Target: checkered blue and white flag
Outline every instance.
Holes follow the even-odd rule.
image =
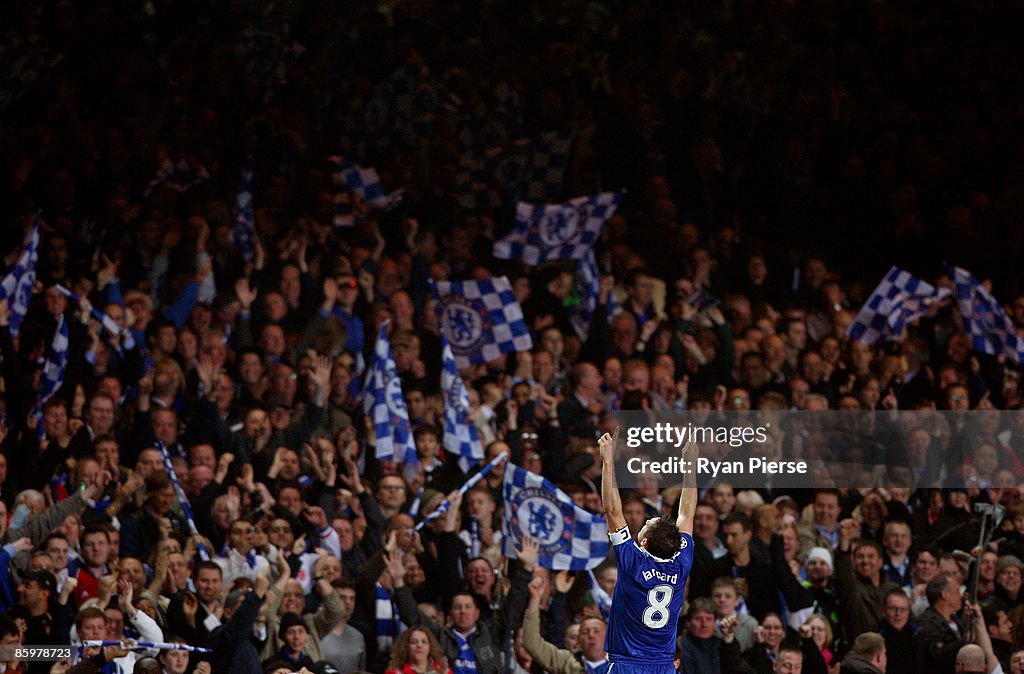
[[[254,240],[256,235],[253,202],[253,184],[254,174],[253,161],[249,158],[242,169],[240,185],[233,210],[233,220],[232,239],[247,261],[252,259],[254,255]]]
[[[565,169],[568,164],[572,140],[572,131],[544,132],[535,138],[520,138],[503,147],[492,147],[481,154],[465,154],[460,158],[456,181],[459,203],[469,209],[498,208],[519,199],[534,202],[555,202],[560,198]]]
[[[46,356],[40,381],[35,414],[38,420],[37,431],[41,438],[45,432],[42,421],[42,412],[43,406],[63,385],[68,359],[69,332],[65,318],[62,314],[58,320],[57,326],[49,349]]]
[[[570,129],[544,133],[532,143],[531,157],[522,180],[522,191],[518,198],[531,202],[555,201],[561,197],[561,191],[565,170],[568,165],[573,134]]]
[[[493,245],[493,256],[504,259],[518,259],[533,265],[556,259],[577,259],[577,288],[580,301],[570,320],[579,337],[585,337],[599,294],[600,276],[594,252],[594,245],[607,221],[615,211],[626,191],[622,190],[573,199],[564,203],[532,205],[524,202],[517,204],[516,228],[507,236]]]
[[[954,295],[973,349],[980,352],[996,356],[1004,355],[1019,363],[1024,362],[1024,340],[1017,333],[1013,323],[1000,304],[982,284],[968,270],[946,264],[946,270],[954,285]]]
[[[516,548],[525,534],[537,540],[540,545],[539,566],[554,570],[585,570],[598,566],[607,558],[610,546],[607,524],[604,518],[576,506],[570,498],[547,479],[512,464],[507,463],[504,474],[504,510],[503,543],[505,557],[516,558]]]
[[[0,283],[0,300],[7,300],[9,312],[9,324],[12,336],[17,335],[31,300],[36,277],[40,236],[40,221],[38,216],[33,223],[32,227],[24,242],[22,250],[12,267]]]
[[[444,448],[453,455],[459,457],[460,468],[465,472],[482,460],[484,453],[477,429],[469,417],[469,401],[468,392],[459,374],[450,344],[442,330],[442,355],[441,390],[444,397]]]
[[[163,153],[160,159],[160,165],[156,174],[142,194],[147,198],[154,188],[161,186],[183,193],[192,187],[210,179],[208,171],[200,164],[192,166],[186,158],[180,156],[175,159],[169,154]]]
[[[508,235],[494,243],[493,256],[503,259],[518,259],[532,266],[555,259],[582,259],[591,253],[605,223],[615,211],[625,191],[617,191],[576,198],[559,204],[532,204],[521,202],[517,204],[515,229]]]
[[[945,301],[950,297],[949,289],[937,289],[930,284],[898,268],[893,266],[878,285],[847,329],[847,336],[871,344],[881,341],[898,339],[907,324],[923,316],[936,305]]]
[[[431,285],[438,302],[436,309],[441,327],[451,346],[456,364],[459,368],[496,359],[503,353],[531,350],[533,343],[521,309],[506,276],[481,280],[443,281]]]
[[[376,457],[404,463],[407,470],[418,463],[407,410],[396,365],[391,352],[387,331],[389,321],[385,321],[381,326],[375,347],[373,362],[367,374],[368,378],[363,401],[364,412],[373,419],[376,441]]]
[[[328,159],[334,165],[335,170],[332,174],[332,181],[336,190],[346,187],[372,207],[387,211],[393,209],[401,200],[404,190],[400,189],[390,193],[385,192],[375,169],[360,166],[339,156],[333,156]],[[335,226],[348,226],[352,223],[338,221],[339,212],[336,207]]]

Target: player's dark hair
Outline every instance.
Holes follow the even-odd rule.
[[[646,533],[647,543],[646,550],[656,557],[663,559],[671,559],[679,549],[680,541],[679,532],[674,521],[668,518],[660,517],[649,526]]]

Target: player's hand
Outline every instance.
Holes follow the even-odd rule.
[[[689,440],[684,447],[682,453],[682,459],[691,466],[695,466],[700,454],[697,443]]]
[[[619,433],[619,427],[617,426],[614,432],[614,436],[607,433],[601,436],[598,442],[600,454],[603,461],[607,464],[612,464],[614,461],[614,449]]]

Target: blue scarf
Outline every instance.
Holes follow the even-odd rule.
[[[379,583],[375,583],[375,612],[378,649],[382,651],[390,649],[395,639],[406,627],[400,620],[396,609],[391,599],[391,594]]]
[[[459,652],[454,664],[453,670],[453,674],[476,674],[477,670],[475,655],[467,639],[456,630],[452,630],[459,648]]]

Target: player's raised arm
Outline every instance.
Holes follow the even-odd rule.
[[[688,470],[684,475],[677,517],[677,529],[681,532],[692,534],[693,522],[698,495],[696,485],[696,466],[700,451],[695,443],[689,441],[683,451],[683,461]]]
[[[614,437],[606,433],[600,438],[598,442],[602,463],[602,499],[606,515],[606,519],[610,533],[616,531],[627,525],[622,510],[622,504],[617,485],[614,463],[614,451],[620,428],[616,427]]]

